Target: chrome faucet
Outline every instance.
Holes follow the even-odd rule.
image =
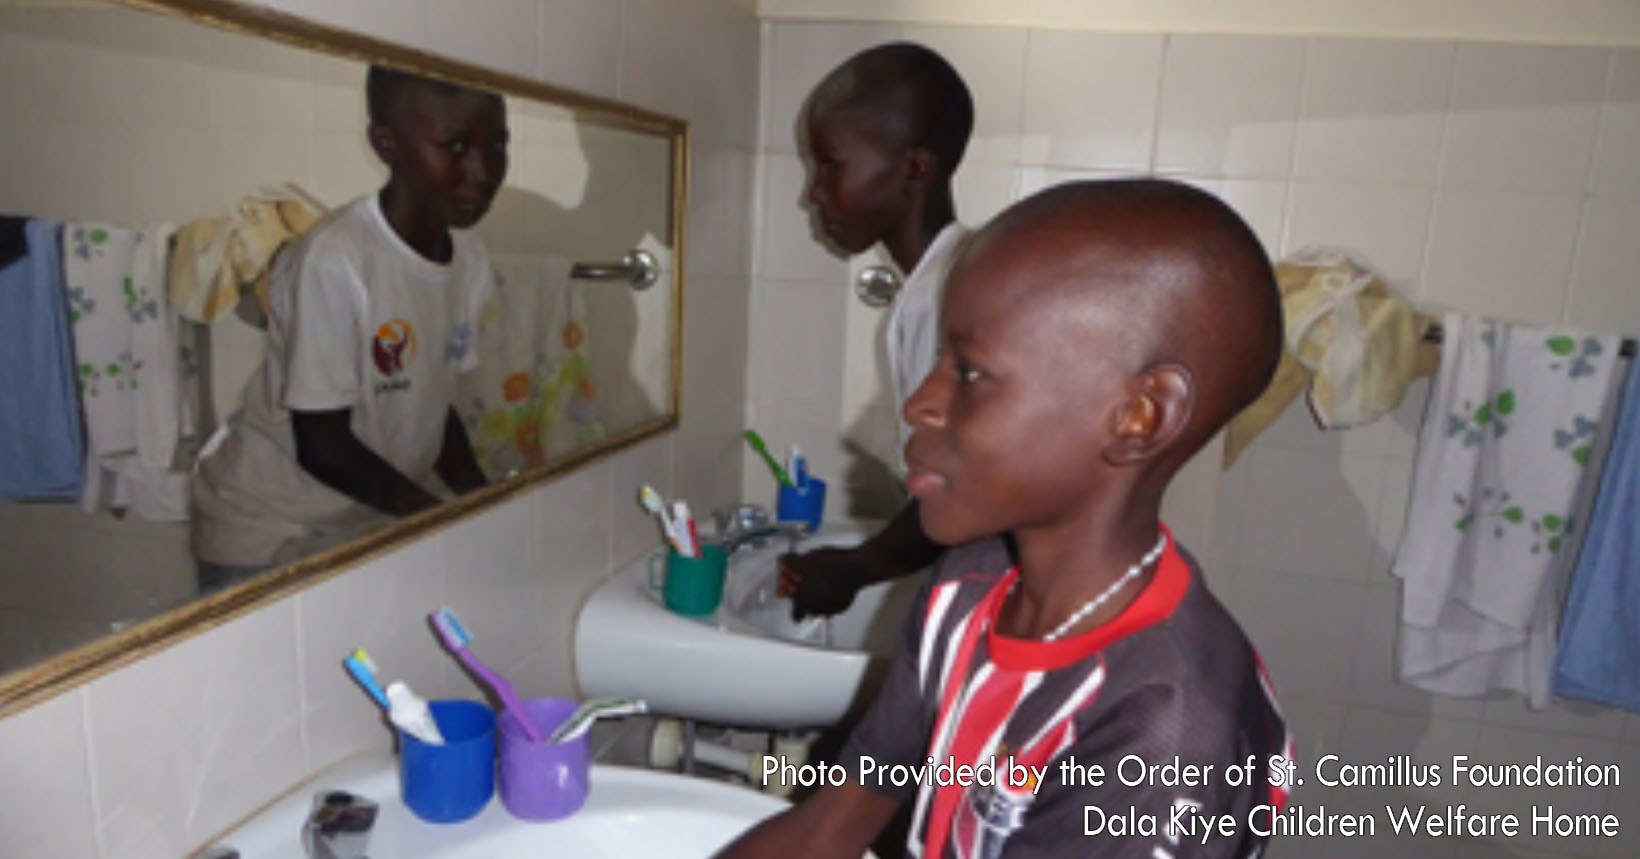
[[[743,504],[736,507],[712,512],[712,517],[716,530],[716,542],[731,556],[741,548],[761,545],[769,539],[783,537],[788,540],[790,549],[795,551],[797,542],[810,534],[806,523],[776,521],[766,509],[754,504]]]
[[[378,804],[363,797],[344,791],[321,791],[315,795],[313,808],[303,827],[302,837],[304,846],[310,859],[365,859],[371,830],[378,812]]]

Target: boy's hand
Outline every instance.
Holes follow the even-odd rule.
[[[844,612],[850,607],[857,593],[868,580],[860,572],[871,562],[857,549],[821,548],[802,554],[784,554],[779,559],[779,580],[777,595],[793,599],[792,614],[794,622],[810,615],[830,616]]]

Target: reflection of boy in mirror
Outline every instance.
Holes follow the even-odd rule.
[[[808,195],[824,233],[841,249],[855,255],[881,243],[902,271],[910,272],[897,299],[887,332],[896,414],[936,364],[937,312],[947,270],[968,230],[956,222],[951,182],[973,128],[973,105],[968,89],[954,67],[932,50],[911,43],[892,43],[862,51],[832,71],[810,95],[803,116],[812,163]],[[828,614],[844,611],[862,587],[920,571],[935,560],[941,548],[923,533],[914,499],[884,529],[855,549],[827,548],[781,558],[781,592],[793,598],[795,615]],[[898,445],[902,450],[911,428],[900,419]]]
[[[374,66],[367,77],[368,142],[391,173],[385,186],[336,210],[279,255],[273,271],[266,356],[218,448],[202,457],[194,491],[194,543],[202,588],[220,586],[248,573],[294,559],[381,524],[383,515],[405,517],[442,501],[421,482],[433,473],[458,494],[476,489],[485,482],[453,403],[459,375],[477,365],[473,341],[481,308],[491,289],[491,263],[480,241],[464,231],[484,217],[508,167],[506,110],[501,96]]]

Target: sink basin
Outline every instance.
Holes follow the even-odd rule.
[[[642,856],[654,859],[704,859],[758,821],[788,806],[784,801],[742,787],[654,771],[599,765],[592,767],[588,802],[571,817],[548,823],[531,823],[512,818],[496,798],[477,816],[461,823],[440,825],[421,822],[400,802],[397,772],[392,756],[377,755],[349,760],[318,775],[220,839],[218,845],[235,847],[243,859],[307,859],[299,837],[315,792],[341,788],[381,804],[368,848],[371,856],[434,859],[499,859],[522,856],[565,856],[612,859]]]
[[[775,730],[816,728],[834,724],[853,708],[868,702],[878,677],[899,644],[902,624],[923,577],[917,576],[863,589],[848,612],[830,619],[790,620],[790,601],[775,596],[778,556],[789,549],[786,540],[772,540],[765,545],[740,549],[729,561],[722,604],[711,617],[689,618],[669,612],[648,580],[648,558],[616,574],[590,597],[579,614],[575,638],[575,661],[579,685],[586,696],[617,695],[643,697],[655,713],[731,726]],[[799,549],[856,545],[877,525],[828,526],[799,543]]]

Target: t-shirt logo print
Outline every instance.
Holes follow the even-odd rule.
[[[383,375],[391,377],[403,372],[415,359],[417,352],[416,338],[412,326],[402,319],[396,318],[379,326],[372,343],[372,355],[377,368]]]

